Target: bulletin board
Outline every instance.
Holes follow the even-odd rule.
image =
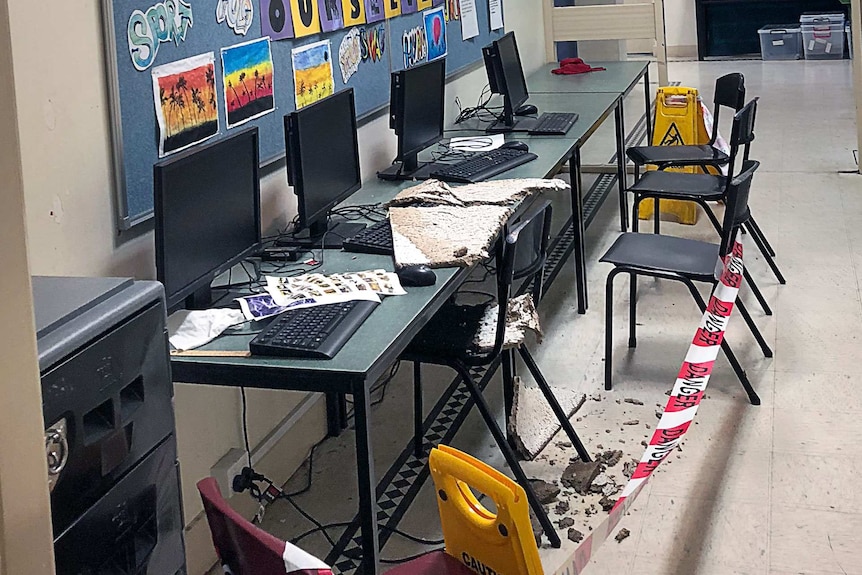
[[[500,0],[475,0],[479,35],[463,41],[459,2],[468,0],[103,0],[108,80],[112,120],[113,157],[119,230],[126,230],[153,217],[153,165],[179,151],[228,136],[236,129],[257,125],[260,135],[260,155],[262,166],[284,158],[283,116],[297,108],[297,100],[304,104],[351,86],[355,92],[357,116],[361,119],[389,106],[390,73],[438,57],[445,50],[448,77],[482,60],[481,47],[502,36],[504,29],[491,30],[490,2],[502,9]],[[362,16],[354,22],[350,19],[357,11]]]

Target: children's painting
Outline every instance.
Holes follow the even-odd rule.
[[[268,36],[273,40],[289,39],[294,37],[294,32],[292,16],[289,9],[290,5],[282,0],[260,0],[261,28],[263,36]]]
[[[428,47],[427,59],[430,61],[447,55],[446,30],[446,24],[442,5],[439,8],[427,11],[423,14]]]
[[[299,109],[326,97],[334,93],[334,82],[331,46],[329,39],[297,48],[292,50],[292,57],[294,73],[296,108]]]
[[[219,130],[218,109],[215,82],[214,53],[211,52],[153,68],[151,72],[153,84],[155,110],[159,128],[159,157],[163,157],[189,147],[216,135]]]
[[[228,129],[269,113],[275,109],[275,101],[273,89],[273,68],[270,43],[270,39],[267,37],[222,49],[223,85]]]

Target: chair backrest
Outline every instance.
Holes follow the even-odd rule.
[[[725,211],[721,237],[720,253],[722,257],[731,252],[740,226],[750,219],[750,211],[748,206],[751,184],[754,173],[759,167],[760,163],[754,160],[744,160],[740,174],[728,179],[725,196]]]
[[[530,522],[529,507],[524,489],[505,475],[473,457],[447,446],[441,445],[431,451],[428,464],[436,487],[438,505],[447,553],[467,565],[476,573],[489,573],[528,575],[543,575],[543,569]],[[489,510],[477,499],[474,490],[485,495],[494,502],[496,512]]]
[[[710,146],[716,142],[718,135],[719,120],[721,107],[727,107],[731,109],[736,113],[744,107],[746,91],[744,75],[740,73],[730,73],[717,79],[715,83],[714,97],[713,127],[710,142]]]
[[[254,525],[231,508],[223,498],[217,482],[213,477],[202,479],[197,484],[210,528],[215,549],[223,565],[227,567],[233,575],[289,575],[294,573],[331,575],[331,571],[324,563],[294,546],[279,539]]]
[[[749,160],[750,147],[755,138],[754,129],[757,107],[759,98],[755,97],[739,110],[734,116],[733,124],[730,143],[731,151],[728,166],[728,175],[734,175],[739,151],[743,149],[743,163]]]
[[[512,285],[515,279],[522,279],[533,282],[534,298],[536,302],[535,293],[541,294],[543,273],[547,250],[547,242],[550,231],[552,212],[551,201],[542,199],[533,206],[514,224],[506,226],[498,243],[497,254],[497,296],[498,312],[494,347],[488,352],[487,357],[496,358],[501,352],[505,343],[506,321],[509,301],[511,297]]]
[[[551,62],[556,61],[556,51],[555,42],[571,41],[649,39],[655,42],[653,53],[658,63],[660,86],[668,86],[666,39],[664,17],[664,0],[642,0],[638,3],[602,5],[556,7],[553,0],[543,0],[543,5],[546,51],[546,61]]]

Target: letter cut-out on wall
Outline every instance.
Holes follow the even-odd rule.
[[[149,68],[155,61],[161,43],[173,42],[176,46],[185,41],[187,32],[193,25],[192,6],[184,0],[167,0],[153,5],[145,11],[135,9],[130,16],[127,26],[127,36],[129,52],[134,67],[139,71],[143,71]]]
[[[425,26],[420,26],[404,31],[402,39],[403,63],[405,68],[410,68],[425,61],[428,56],[428,44]]]
[[[322,32],[329,32],[338,30],[344,27],[342,15],[342,5],[341,0],[317,0],[318,4],[318,9]]]
[[[365,0],[366,18],[367,23],[374,23],[379,22],[385,19],[384,4],[384,0]]]
[[[401,0],[384,0],[384,9],[386,18],[392,18],[401,15]]]
[[[291,11],[294,29],[294,34],[297,39],[309,35],[321,33],[321,23],[317,0],[290,0]]]
[[[418,7],[418,0],[401,0],[401,10],[402,14],[408,14],[416,12]]]
[[[238,35],[246,35],[252,25],[254,17],[254,8],[252,0],[219,0],[216,9],[216,16],[217,22],[222,23],[226,21],[229,27]]]
[[[289,0],[260,0],[260,15],[262,36],[268,36],[273,40],[289,39],[294,37],[294,28],[289,6]]]
[[[223,75],[223,86],[228,128],[239,125],[269,113],[275,109],[275,97],[273,87],[273,65],[269,38],[263,38],[221,49]]]
[[[365,4],[364,0],[342,0],[344,26],[348,27],[365,24],[366,22]]]
[[[151,72],[156,116],[159,129],[159,157],[163,157],[194,145],[217,134],[219,130],[219,118],[215,80],[214,53],[211,52],[153,68]]]
[[[433,7],[433,0],[416,0],[418,10],[424,10]]]

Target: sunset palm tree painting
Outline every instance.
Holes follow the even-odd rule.
[[[216,91],[214,80],[214,53],[212,52],[153,68],[151,72],[153,81],[154,100],[159,132],[159,157],[163,157],[193,145],[217,134],[219,130],[219,121]]]
[[[275,106],[273,87],[273,68],[270,41],[268,37],[221,49],[223,69],[223,82],[228,128],[235,126],[264,115],[274,110]]]
[[[326,40],[297,48],[292,50],[296,107],[298,109],[324,98],[334,93],[334,81],[331,45],[329,40]]]

